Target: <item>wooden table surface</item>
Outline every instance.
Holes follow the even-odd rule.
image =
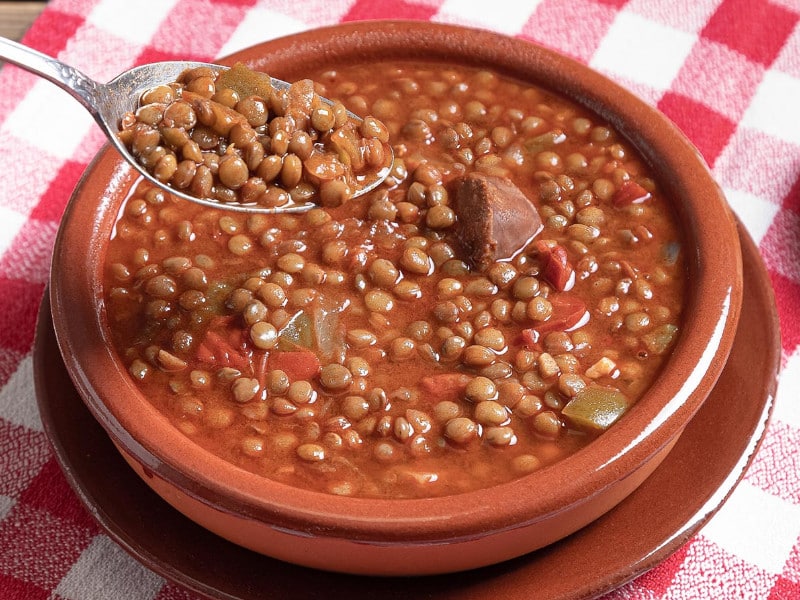
[[[46,5],[46,1],[0,1],[0,36],[19,41],[23,35]]]

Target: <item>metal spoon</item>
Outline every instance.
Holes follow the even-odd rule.
[[[0,36],[0,59],[10,62],[49,81],[70,94],[86,108],[121,155],[149,181],[177,197],[207,206],[241,212],[275,213],[304,212],[318,205],[313,203],[293,204],[283,207],[264,207],[253,204],[224,203],[210,198],[200,198],[185,193],[155,178],[133,156],[118,137],[120,119],[127,112],[135,111],[142,93],[159,85],[174,82],[185,70],[197,67],[209,67],[222,72],[230,67],[208,63],[191,61],[174,61],[154,63],[136,67],[124,72],[106,84],[96,82],[77,69],[42,53]],[[391,147],[387,145],[389,155],[385,166],[373,180],[363,181],[355,191],[353,197],[363,195],[381,184],[389,173],[393,159]],[[270,77],[272,86],[277,89],[288,89],[291,83]],[[361,122],[361,117],[349,112],[351,118]],[[321,98],[325,103],[334,104],[329,99]]]

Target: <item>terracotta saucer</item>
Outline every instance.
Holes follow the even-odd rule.
[[[718,384],[665,461],[646,482],[613,511],[562,541],[511,562],[455,575],[400,579],[356,577],[316,571],[279,562],[233,545],[188,520],[155,495],[126,464],[85,407],[69,379],[56,344],[47,301],[41,307],[34,353],[36,391],[42,419],[59,461],[72,487],[109,536],[145,565],[170,580],[209,597],[242,600],[260,598],[267,589],[271,597],[316,598],[331,597],[399,599],[413,597],[459,598],[558,599],[590,598],[612,590],[663,561],[694,534],[722,504],[743,475],[763,437],[774,400],[780,356],[780,343],[777,316],[768,277],[756,247],[740,226],[745,278],[743,314],[759,314],[759,319],[741,319],[732,352]]]

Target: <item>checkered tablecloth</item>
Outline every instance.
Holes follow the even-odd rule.
[[[136,63],[169,58],[212,59],[257,42],[305,29],[342,21],[379,18],[412,18],[478,26],[535,41],[579,59],[625,85],[673,119],[697,145],[765,259],[776,294],[782,329],[783,371],[774,416],[762,446],[743,481],[719,513],[670,560],[611,595],[614,599],[709,598],[800,599],[800,262],[800,0],[305,0],[53,0],[24,38],[24,43],[72,64],[103,82]],[[49,84],[8,65],[0,70],[0,599],[169,599],[193,597],[135,562],[102,532],[68,488],[49,447],[35,405],[31,354],[36,312],[47,280],[52,246],[61,215],[76,181],[105,140],[81,107]]]

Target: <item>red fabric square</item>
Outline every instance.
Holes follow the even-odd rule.
[[[671,87],[672,91],[698,101],[730,119],[738,122],[743,116],[764,76],[765,68],[761,65],[750,61],[724,44],[701,39],[693,47]]]
[[[158,50],[169,49],[179,49],[184,59],[207,61],[217,55],[244,18],[247,9],[253,2],[220,3],[192,0],[179,0],[166,15],[159,28],[152,37],[149,45]],[[214,24],[203,28],[200,35],[196,27],[187,26],[187,23],[197,23]]]
[[[256,4],[256,0],[213,0],[214,4],[223,4],[234,7],[243,7],[245,8],[253,6]]]
[[[680,570],[689,552],[689,550],[693,542],[689,541],[681,547],[658,566],[647,572],[637,579],[637,584],[642,586],[657,597],[664,595],[669,587],[674,578],[676,573]]]
[[[800,214],[800,178],[799,176],[782,203],[782,208],[793,210],[795,213]]]
[[[782,576],[780,576],[776,581],[767,599],[768,600],[792,600],[800,598],[800,582],[792,580]]]
[[[44,289],[44,284],[11,279],[0,277],[0,333],[0,346],[21,352],[28,352],[32,345],[37,313]]]
[[[4,600],[47,600],[50,595],[48,591],[34,584],[0,573],[0,590],[2,590],[2,596]]]
[[[50,447],[43,432],[35,431],[23,426],[10,423],[0,417],[0,494],[14,498],[18,498],[40,471],[51,455]]]
[[[724,0],[701,33],[703,37],[723,43],[745,55],[750,59],[769,66],[776,57],[798,20],[798,15],[779,6],[772,4],[766,0]]]
[[[618,12],[615,8],[590,0],[547,0],[538,6],[521,30],[520,37],[529,39],[573,57],[587,64],[596,51]],[[568,27],[564,27],[564,15],[570,13],[581,14],[584,18],[576,19]]]
[[[84,18],[56,10],[45,10],[34,22],[23,38],[23,42],[50,56],[56,57],[66,47],[67,43],[73,36],[80,26],[84,23]]]
[[[58,222],[74,189],[87,167],[85,163],[68,160],[61,167],[42,196],[40,201],[33,209],[30,214],[31,218]]]
[[[734,122],[696,101],[674,92],[667,92],[658,103],[658,108],[668,116],[689,138],[697,147],[708,163],[712,165],[726,144],[736,127]]]
[[[609,6],[617,8],[621,8],[630,1],[628,0],[593,0],[598,4]],[[575,14],[581,14],[583,17],[582,13],[577,13]]]
[[[376,3],[372,0],[356,0],[340,21],[350,21],[376,19],[383,18],[429,20],[438,10],[433,7],[401,0],[390,3]]]
[[[135,62],[138,65],[155,62],[178,60],[194,60],[207,61],[211,58],[209,56],[197,57],[188,57],[181,53],[164,51],[153,47],[147,46],[137,55]]]
[[[781,338],[784,355],[791,355],[800,344],[800,282],[794,281],[778,273],[772,272],[771,277],[772,286],[775,292],[776,304],[781,325]]]
[[[101,529],[87,511],[67,482],[54,456],[42,468],[20,497],[20,502],[37,509],[48,512],[58,518],[99,534]]]
[[[86,529],[18,503],[0,523],[0,565],[5,573],[13,573],[22,580],[47,589],[54,589],[88,546],[94,534]]]

